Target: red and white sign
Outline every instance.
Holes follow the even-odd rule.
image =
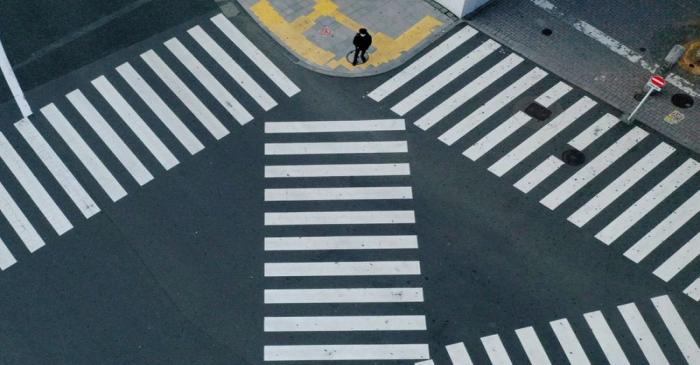
[[[655,76],[652,76],[649,82],[652,87],[657,90],[661,90],[662,88],[666,86],[667,83],[663,76],[657,75],[653,75]]]

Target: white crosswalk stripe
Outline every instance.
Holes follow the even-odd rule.
[[[633,303],[622,305],[617,307],[632,334],[647,360],[650,364],[670,364],[663,352],[654,336],[636,305]]]
[[[450,345],[446,346],[446,349],[453,365],[474,365],[463,342]]]
[[[17,262],[15,258],[9,250],[4,241],[0,240],[0,270],[6,270]]]
[[[511,365],[512,362],[499,336],[497,335],[492,335],[490,336],[482,337],[481,341],[492,364],[497,365]]]
[[[590,364],[590,361],[586,355],[585,351],[581,345],[568,320],[566,319],[561,319],[550,322],[550,325],[569,362],[573,365],[581,365]]]
[[[265,263],[265,277],[285,277],[308,276],[364,276],[387,275],[420,275],[420,264],[416,261],[399,261],[395,262],[385,261],[376,261],[372,262],[312,262],[290,263]]]
[[[265,189],[265,201],[307,201],[330,200],[381,200],[404,199],[412,199],[412,189],[409,187],[346,187],[342,188],[304,188],[282,189]]]
[[[528,193],[553,174],[565,164],[558,157],[551,156],[546,159],[517,182],[513,186],[524,193]]]
[[[399,344],[399,345],[387,344],[381,345],[303,345],[281,346],[265,346],[264,351],[264,361],[317,361],[372,360],[414,360],[429,359],[429,353],[428,345]]]
[[[311,165],[265,166],[265,178],[272,178],[317,177],[335,177],[358,176],[382,176],[405,175],[410,175],[410,168],[408,164],[402,163],[390,163],[386,164],[339,164]]]
[[[346,316],[290,317],[265,317],[264,322],[264,328],[265,332],[314,332],[355,331],[407,331],[426,330],[426,322],[424,316]]]
[[[372,141],[368,142],[320,142],[298,143],[265,143],[265,155],[302,155],[325,154],[363,154],[386,153],[404,153],[408,152],[407,142],[403,141]]]
[[[405,121],[402,119],[389,119],[385,120],[369,120],[347,121],[321,121],[299,122],[265,122],[265,133],[271,134],[292,133],[327,133],[350,132],[394,131],[401,131],[405,130]]]
[[[296,251],[319,250],[359,250],[382,249],[414,249],[418,248],[417,236],[405,235],[387,235],[383,236],[318,236],[312,237],[308,236],[304,237],[265,237],[265,251]]]
[[[652,302],[669,332],[682,353],[686,361],[690,364],[700,363],[700,348],[683,320],[668,296],[664,295],[650,299]]]
[[[333,288],[331,289],[266,289],[264,292],[264,302],[267,304],[308,304],[331,303],[409,303],[424,302],[424,297],[422,288]]]
[[[686,243],[653,272],[656,276],[667,282],[671,280],[676,275],[686,267],[700,255],[700,232],[691,239],[691,240]]]
[[[596,311],[584,314],[584,317],[597,341],[610,364],[613,365],[629,365],[630,363],[610,327],[601,311]]]
[[[516,330],[515,332],[530,362],[533,364],[549,365],[551,362],[533,327],[527,327]]]
[[[610,114],[606,114],[595,122],[569,142],[569,145],[580,151],[585,149],[605,133],[620,122],[620,119]]]
[[[29,221],[26,216],[9,193],[4,186],[0,182],[0,211],[25,245],[30,252],[34,252],[45,245],[44,241]],[[11,260],[7,257],[5,257],[4,261],[9,263]]]

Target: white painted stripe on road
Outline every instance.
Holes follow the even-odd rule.
[[[41,108],[41,111],[48,121],[78,158],[88,171],[111,199],[115,202],[127,195],[125,190],[73,127],[60,111],[56,107],[53,103]]]
[[[420,288],[334,288],[332,289],[265,289],[264,294],[264,300],[265,304],[301,304],[324,303],[415,303],[424,301],[423,290]]]
[[[264,317],[264,332],[323,332],[346,331],[422,331],[427,330],[425,316],[396,315],[394,316],[325,316],[303,317]]]
[[[115,68],[122,77],[169,130],[188,151],[192,155],[204,149],[203,145],[181,120],[129,63],[125,63]]]
[[[2,239],[0,239],[0,270],[5,270],[13,265],[17,262],[13,255],[11,253]]]
[[[495,365],[512,365],[510,358],[499,336],[497,335],[492,335],[490,336],[482,337],[481,341],[492,364]]]
[[[543,198],[540,202],[542,204],[551,210],[554,210],[607,169],[621,157],[632,149],[641,141],[648,136],[648,133],[640,128],[636,127],[630,131],[614,143],[579,170],[567,180]]]
[[[592,332],[608,361],[612,365],[631,365],[605,318],[601,311],[596,311],[584,314],[585,319]]]
[[[535,99],[535,102],[547,108],[548,108],[564,96],[570,92],[573,88],[564,82],[560,81],[559,82],[546,91],[546,92]]]
[[[530,363],[540,365],[551,365],[551,362],[536,333],[533,327],[526,327],[515,330],[515,332],[530,362]]]
[[[524,193],[528,193],[564,165],[564,162],[554,156],[550,156],[513,185],[513,186]]]
[[[17,234],[29,251],[33,253],[34,252],[45,245],[45,243],[15,201],[11,196],[4,186],[0,182],[0,211]]]
[[[265,143],[265,155],[303,155],[326,154],[364,154],[387,153],[404,153],[408,152],[407,141],[370,141],[366,142],[314,142],[292,143]]]
[[[334,177],[357,176],[385,176],[410,175],[410,168],[408,163],[394,163],[392,164],[339,164],[335,165],[331,164],[321,165],[295,165],[265,166],[265,178],[284,178],[307,177]]]
[[[447,345],[446,349],[450,358],[452,365],[474,365],[463,342]]]
[[[700,301],[700,278],[697,278],[694,282],[683,290],[683,293],[687,295],[691,298],[696,301]]]
[[[426,360],[413,364],[416,365],[435,365],[434,361],[432,360]]]
[[[447,145],[451,145],[463,137],[525,92],[546,77],[548,73],[538,68],[534,68],[529,72],[490,99],[473,112],[442,134],[438,139]]]
[[[500,47],[498,43],[490,39],[478,47],[453,64],[428,82],[423,85],[390,109],[395,113],[402,116],[410,111],[433,95],[448,84],[456,79],[465,72],[481,61]]]
[[[680,166],[612,221],[602,230],[595,235],[597,239],[609,245],[623,234],[630,228],[670,195],[700,170],[700,164],[693,159],[689,159]]]
[[[220,14],[210,19],[253,63],[289,97],[290,97],[300,92],[300,89],[266,56],[241,32],[223,15]]]
[[[685,244],[652,273],[666,282],[669,281],[700,255],[700,233],[698,233],[690,240]]]
[[[382,345],[304,345],[282,346],[265,346],[264,351],[264,361],[319,361],[368,360],[416,360],[429,359],[429,349],[427,344],[384,344]]]
[[[341,121],[323,121],[301,122],[265,122],[265,133],[271,134],[276,133],[308,133],[353,132],[393,131],[401,131],[405,130],[405,121],[402,119],[386,119],[382,120],[363,120]]]
[[[414,124],[423,130],[427,130],[456,110],[461,106],[499,79],[515,67],[524,61],[522,57],[512,53],[461,89],[417,120]]]
[[[143,164],[97,110],[78,89],[66,95],[68,99],[85,120],[136,181],[140,185],[144,185],[153,179],[152,175]]]
[[[606,114],[570,141],[569,145],[580,151],[582,151],[617,124],[621,119],[610,114]]]
[[[156,135],[153,131],[124,98],[108,80],[103,75],[92,81],[93,85],[108,103],[133,132],[144,145],[166,170],[168,170],[177,165],[179,162],[169,149],[165,145]]]
[[[288,263],[265,263],[264,267],[265,277],[299,277],[322,276],[374,276],[397,275],[420,275],[420,265],[418,261],[369,261],[367,262],[310,262]]]
[[[253,120],[253,117],[237,99],[216,79],[194,55],[176,38],[172,38],[164,43],[171,52],[190,72],[200,83],[209,92],[239,124],[244,125]]]
[[[670,299],[667,295],[651,298],[652,302],[680,350],[688,364],[700,364],[700,348],[677,310]]]
[[[332,211],[310,212],[265,212],[265,226],[312,225],[339,225],[362,224],[411,224],[415,223],[415,215],[413,210],[405,210],[401,211]]]
[[[603,210],[611,204],[629,189],[650,172],[674,152],[674,148],[667,144],[662,142],[653,150],[639,160],[631,167],[582,206],[578,210],[568,217],[569,221],[579,227],[581,227],[587,223]]]
[[[647,360],[650,364],[669,365],[668,361],[638,309],[634,303],[627,304],[618,306],[618,309],[636,341]]]
[[[199,26],[195,26],[187,31],[190,35],[236,82],[242,88],[266,111],[274,108],[277,104],[275,100],[214,40]]]
[[[283,189],[265,189],[265,201],[315,201],[338,200],[381,200],[404,199],[412,199],[412,191],[411,187],[351,187],[347,188],[305,188]]]
[[[595,106],[596,102],[587,97],[583,97],[570,107],[550,122],[533,134],[523,142],[490,166],[488,170],[500,177],[509,171],[554,137]]]
[[[94,201],[81,185],[49,144],[34,126],[29,119],[23,119],[15,124],[16,128],[42,162],[51,173],[65,192],[84,216],[85,218],[89,218],[101,211]]]
[[[307,237],[265,237],[265,251],[297,251],[320,250],[352,250],[417,249],[418,247],[418,241],[416,235],[388,236],[329,236]]]
[[[466,26],[444,41],[381,85],[367,95],[372,99],[378,102],[397,90],[454,50],[479,33],[470,26]]]
[[[58,206],[27,165],[7,139],[4,134],[0,133],[0,158],[10,170],[25,191],[47,220],[58,235],[62,235],[74,227]]]
[[[140,55],[142,59],[190,111],[214,137],[218,140],[229,134],[229,130],[225,127],[191,90],[154,51],[150,50]]]
[[[697,191],[693,196],[686,201],[638,241],[623,254],[633,262],[638,263],[656,249],[674,233],[694,217],[700,210],[700,191]]]
[[[0,40],[0,69],[18,107],[23,117],[26,118],[33,114],[31,108],[27,102],[23,91],[18,81],[12,66],[8,58],[3,45]]]
[[[591,364],[584,351],[568,320],[564,318],[559,320],[551,321],[550,325],[566,356],[571,365],[589,365]]]

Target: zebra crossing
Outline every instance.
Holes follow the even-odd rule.
[[[412,230],[416,220],[411,204],[413,199],[404,119],[382,120],[284,122],[265,122],[265,234],[264,295],[265,310],[264,327],[264,361],[372,361],[371,363],[430,359],[426,337],[426,317],[422,314],[423,290],[420,284],[421,266],[417,258],[418,238]]]
[[[458,149],[469,162],[512,184],[518,190],[535,198],[548,209],[564,215],[569,222],[588,232],[604,244],[625,248],[624,255],[633,262],[647,266],[660,279],[685,287],[684,293],[696,301],[700,300],[700,273],[694,261],[700,253],[700,219],[699,162],[689,152],[677,149],[640,127],[623,125],[610,109],[466,25],[367,94],[371,99],[387,104],[392,111],[447,145]],[[581,152],[587,161],[579,166],[565,158],[563,154]],[[448,60],[447,55],[454,55],[455,63]]]
[[[64,100],[57,100],[40,108],[41,115],[23,119],[14,124],[17,133],[0,134],[0,158],[9,172],[0,184],[0,212],[14,232],[3,232],[0,241],[0,269],[6,270],[17,262],[13,250],[18,248],[6,243],[18,240],[31,253],[44,246],[53,233],[40,231],[46,221],[59,237],[70,231],[77,222],[76,218],[68,219],[75,207],[86,220],[99,213],[103,193],[113,203],[127,196],[132,183],[124,174],[140,187],[154,180],[160,170],[167,171],[177,166],[186,156],[178,156],[181,147],[189,156],[200,152],[211,139],[218,140],[231,133],[229,119],[241,125],[251,122],[254,116],[278,106],[275,98],[295,96],[301,90],[232,23],[220,13],[204,23],[193,27],[183,36],[171,38],[158,47],[143,52],[138,59],[125,62],[108,72],[93,79],[90,84],[67,93]],[[18,199],[25,200],[25,194],[34,205],[20,207]],[[192,82],[184,72],[190,73],[198,85]],[[202,126],[211,136],[198,131]],[[204,66],[213,63],[217,68]],[[40,216],[33,211],[35,206]]]
[[[549,322],[549,326],[525,327],[514,330],[515,337],[505,334],[495,334],[479,338],[481,349],[475,345],[470,348],[463,341],[446,346],[447,357],[453,365],[469,365],[477,363],[477,359],[484,355],[493,365],[507,365],[517,363],[526,363],[545,365],[567,362],[575,365],[583,364],[608,363],[616,365],[623,365],[647,363],[652,364],[670,364],[673,359],[682,359],[684,363],[693,364],[700,362],[700,348],[685,322],[669,296],[663,295],[651,299],[649,303],[629,303],[617,306],[617,312],[599,310],[586,313],[582,316],[583,320],[562,318]],[[434,364],[432,361],[416,363],[423,365]]]

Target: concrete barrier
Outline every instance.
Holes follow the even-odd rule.
[[[463,17],[475,11],[479,8],[483,6],[493,0],[435,0],[440,4],[453,13],[459,17]]]

